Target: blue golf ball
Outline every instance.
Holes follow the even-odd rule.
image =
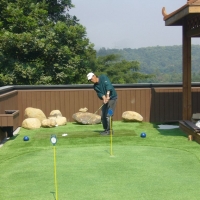
[[[23,140],[25,141],[29,141],[29,137],[28,136],[24,136]]]
[[[140,136],[143,138],[145,138],[146,137],[146,133],[142,132]]]

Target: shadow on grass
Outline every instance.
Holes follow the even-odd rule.
[[[103,135],[99,134],[103,131],[95,130],[90,130],[88,131],[75,131],[68,133],[68,138],[79,138],[96,137],[105,137],[110,135]],[[134,132],[136,131],[130,130],[114,130],[114,134],[113,135],[114,137],[129,136],[136,136],[138,135]],[[38,136],[40,137],[45,137],[44,133],[43,135]],[[62,135],[58,135],[58,137],[62,137]]]
[[[72,138],[81,138],[98,137],[102,136],[98,133],[99,134],[95,133],[93,132],[95,131],[70,131],[72,132],[67,132],[67,136],[63,136],[63,132],[59,132],[55,133],[56,137],[59,138],[67,138],[65,139]],[[48,133],[38,134],[37,134],[31,137],[34,139],[45,140],[47,139],[45,138],[48,138],[53,134],[49,132]]]
[[[0,148],[2,146],[7,142],[14,140],[18,137],[19,134],[17,134],[11,137],[6,138],[1,142],[0,143]]]
[[[72,122],[72,125],[81,126],[89,126],[98,125],[102,123],[94,124],[90,124],[86,123],[84,124],[85,123]]]
[[[52,194],[54,198],[54,200],[56,200],[55,193],[56,192],[49,192],[52,193]]]
[[[182,136],[187,138],[187,135],[178,128],[174,128],[176,129],[166,129],[168,130],[161,129],[157,129],[161,135],[168,136]]]
[[[153,127],[158,130],[161,135],[168,136],[180,136],[187,137],[187,136],[184,132],[179,129],[181,128],[167,129],[159,129],[159,125],[168,125],[179,126],[179,123],[177,122],[169,122],[165,123],[155,123],[154,122]]]
[[[20,135],[18,134],[14,135],[14,136],[9,138],[9,140],[14,140]]]

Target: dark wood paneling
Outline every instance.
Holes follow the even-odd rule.
[[[192,113],[200,113],[200,88],[194,88],[192,91]]]
[[[78,112],[80,108],[88,107],[88,112],[94,113],[102,104],[102,102],[97,96],[94,90],[90,88],[86,89],[43,89],[39,90],[39,89],[22,90],[14,91],[3,94],[0,95],[0,114],[3,114],[5,110],[20,110],[19,119],[19,127],[24,119],[24,110],[28,107],[32,107],[40,109],[45,113],[47,118],[52,110],[60,110],[62,114],[66,117],[69,122],[73,122],[72,115],[77,112]],[[160,88],[159,87],[153,88],[128,88],[116,88],[118,96],[116,111],[114,116],[114,120],[122,120],[122,113],[129,110],[137,112],[143,116],[145,122],[154,122],[177,121],[182,119],[182,87]],[[192,88],[192,112],[196,113],[200,112],[200,87]]]
[[[13,128],[14,131],[18,126],[19,128],[19,111],[15,111],[11,114],[0,114],[0,127],[3,127],[12,126]]]
[[[18,91],[14,91],[16,90],[3,94],[0,95],[0,114],[4,114],[5,112],[5,110],[17,110],[18,105],[18,101],[17,94],[18,96]]]
[[[19,110],[18,112],[14,114],[13,119],[13,130],[16,130],[19,126]]]
[[[151,117],[149,121],[152,122],[157,122],[176,121],[182,118],[182,112],[181,108],[182,104],[182,89],[180,88],[153,88],[152,91],[152,96],[150,110]]]
[[[0,119],[1,117],[0,126],[10,126],[8,124],[7,115],[1,115]]]
[[[23,113],[26,108],[29,107],[39,108],[40,109],[45,113],[46,117],[48,117],[51,111],[54,110],[60,110],[63,115],[63,116],[67,117],[68,122],[69,121],[73,121],[72,119],[72,115],[76,112],[78,112],[80,108],[88,107],[88,112],[94,112],[100,107],[102,102],[98,100],[93,90],[61,90],[41,91],[39,90],[35,91],[31,91],[25,90],[23,91],[19,91],[19,102],[22,102],[19,106]],[[23,120],[23,116],[21,115],[19,120]]]
[[[145,121],[149,122],[150,120],[150,112],[151,98],[151,90],[150,89],[148,90],[144,90],[144,94],[145,94],[144,98],[144,102],[145,110],[144,114],[142,113],[143,118],[144,116],[144,121]]]

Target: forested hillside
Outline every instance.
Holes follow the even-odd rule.
[[[111,54],[117,54],[121,55],[123,59],[130,61],[138,61],[140,64],[140,72],[148,74],[155,74],[155,77],[147,80],[145,82],[163,83],[168,82],[182,82],[182,45],[179,46],[162,46],[150,47],[135,49],[126,48],[124,49],[108,49],[102,48],[97,51],[97,56],[103,56]],[[200,82],[200,45],[192,45],[192,82]],[[140,82],[144,82],[142,79]]]

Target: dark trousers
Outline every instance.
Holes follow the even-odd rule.
[[[103,126],[104,129],[106,130],[110,130],[110,117],[108,114],[108,110],[111,109],[112,109],[113,113],[114,114],[111,116],[112,119],[112,116],[114,115],[115,107],[116,107],[117,99],[113,100],[108,100],[110,101],[106,104],[104,104],[102,108],[101,119]]]

